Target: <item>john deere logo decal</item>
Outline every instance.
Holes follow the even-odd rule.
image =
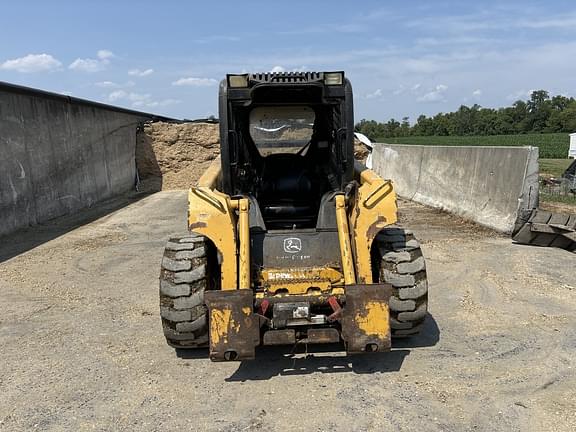
[[[284,238],[283,248],[285,252],[290,253],[297,253],[301,251],[302,249],[301,239],[297,238],[286,238],[285,240]]]

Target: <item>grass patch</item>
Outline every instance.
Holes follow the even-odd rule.
[[[551,194],[544,192],[540,192],[539,196],[541,201],[550,202],[561,203],[576,206],[576,196],[572,195]]]
[[[388,138],[380,138],[375,141],[393,144],[436,145],[455,146],[534,146],[539,148],[539,158],[554,159],[566,158],[568,154],[569,144],[569,134],[565,133],[554,133],[552,134],[529,134],[507,135],[475,136],[415,136]]]
[[[539,170],[541,176],[560,178],[565,171],[572,162],[572,159],[539,159]]]

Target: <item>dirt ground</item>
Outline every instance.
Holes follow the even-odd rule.
[[[159,265],[165,240],[172,234],[185,231],[186,193],[181,191],[160,192],[136,201],[107,203],[110,213],[98,219],[93,210],[2,239],[0,250],[0,430],[99,431],[163,431],[176,430],[219,431],[568,431],[576,430],[576,291],[575,256],[567,251],[518,245],[503,237],[449,215],[410,203],[401,203],[402,220],[421,237],[430,277],[430,311],[422,336],[396,344],[391,353],[346,358],[339,346],[291,353],[292,347],[258,349],[256,361],[237,363],[211,363],[204,352],[176,352],[165,344],[160,325],[157,291]]]
[[[545,201],[541,200],[539,206],[540,209],[556,213],[569,214],[576,214],[576,206],[568,203],[555,202],[549,201]]]

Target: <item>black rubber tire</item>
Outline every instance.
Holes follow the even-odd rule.
[[[197,234],[192,233],[186,236],[171,238],[167,243],[162,261],[160,276],[160,312],[164,334],[169,345],[175,348],[187,349],[208,347],[208,322],[207,309],[204,303],[204,293],[214,282],[210,276],[209,255],[209,245],[205,237]]]
[[[411,231],[403,229],[397,226],[392,226],[379,233],[374,242],[374,258],[375,276],[378,281],[389,283],[393,286],[393,293],[390,302],[390,317],[391,333],[393,338],[403,338],[417,335],[420,331],[427,314],[428,294],[428,287],[425,261],[418,242]]]

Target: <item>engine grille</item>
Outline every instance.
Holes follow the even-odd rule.
[[[273,72],[271,73],[258,73],[250,74],[249,78],[250,82],[257,83],[302,83],[323,82],[323,72],[281,72],[279,73]]]

